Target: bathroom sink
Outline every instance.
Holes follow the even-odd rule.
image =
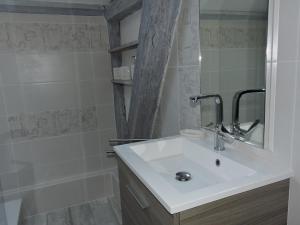
[[[131,146],[132,152],[142,159],[144,163],[151,167],[154,171],[179,191],[185,193],[220,183],[237,179],[255,174],[255,171],[229,159],[217,153],[191,142],[184,138],[161,140],[154,142],[138,144]],[[191,176],[191,180],[187,181],[179,181],[175,179],[177,172],[188,172]]]
[[[289,178],[292,174],[291,170],[275,155],[269,152],[259,149],[243,149],[242,147],[226,146],[226,150],[221,152],[217,152],[213,150],[213,144],[211,139],[199,138],[190,138],[183,136],[174,136],[160,139],[137,143],[122,145],[114,147],[119,159],[123,161],[129,168],[171,214],[183,211],[201,205],[260,187]]]

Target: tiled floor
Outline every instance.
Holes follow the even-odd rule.
[[[81,205],[70,207],[71,208],[62,209],[45,214],[38,215],[30,218],[24,221],[22,225],[119,225],[115,216],[108,201],[102,200],[98,200]]]

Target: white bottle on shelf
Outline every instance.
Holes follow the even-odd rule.
[[[113,68],[113,74],[114,80],[120,80],[121,78],[121,74],[120,67],[117,67]]]

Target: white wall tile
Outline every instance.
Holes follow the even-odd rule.
[[[1,173],[0,176],[0,187],[2,191],[10,190],[13,189],[17,189],[19,186],[19,177],[17,172],[15,171],[9,171],[11,172]]]
[[[299,220],[300,220],[299,209],[300,195],[299,197],[300,189],[300,153],[299,149],[300,141],[299,136],[300,138],[300,121],[297,116],[300,112],[300,91],[299,86],[300,88],[300,84],[299,73],[300,75],[299,66],[300,62],[298,60],[297,83],[296,96],[295,115],[296,115],[294,123],[295,123],[294,132],[293,137],[294,135],[293,144],[293,149],[291,159],[292,163],[292,167],[294,171],[295,176],[291,180],[290,196],[289,209],[289,215],[288,224],[291,225],[297,225]]]
[[[218,49],[202,49],[201,52],[201,70],[202,72],[219,71],[220,69],[220,50]]]
[[[92,53],[77,53],[73,55],[74,59],[74,63],[75,69],[77,75],[77,79],[80,80],[85,81],[89,81],[93,80],[93,68]]]
[[[292,146],[292,131],[293,121],[286,118],[293,118],[294,107],[295,97],[295,88],[294,90],[296,79],[296,62],[282,62],[278,64],[277,76],[276,99],[275,111],[274,144],[274,151],[279,154],[283,162],[288,162],[290,158],[290,150]]]
[[[300,121],[298,117],[300,110],[300,88],[299,90],[300,84],[300,78],[299,80],[300,71],[299,69],[300,61],[297,61],[298,70],[297,71],[296,90],[295,97],[296,95],[295,104],[295,112],[294,123],[293,144],[293,148],[291,158],[292,167],[294,171],[294,177],[291,179],[290,188],[289,210],[288,225],[296,225],[298,224],[300,220],[299,210],[300,194],[299,196],[300,190],[300,153],[299,149],[300,139],[299,140],[300,134]],[[300,46],[300,37],[298,37],[298,46]],[[299,24],[298,30],[300,30],[300,19],[299,22],[298,20]],[[299,54],[298,57],[299,59]]]
[[[84,172],[91,172],[100,171],[103,167],[103,157],[106,157],[101,154],[91,156],[87,156],[84,158],[83,167]]]
[[[41,84],[27,85],[23,87],[24,89],[25,102],[27,107],[26,112],[38,112],[50,110],[67,109],[78,108],[78,91],[75,83],[44,83],[46,84]]]
[[[6,116],[6,107],[5,105],[3,91],[4,93],[3,89],[4,88],[0,86],[0,116]],[[1,83],[1,79],[0,77],[0,81]]]
[[[92,156],[94,155],[98,155],[102,153],[100,150],[100,146],[101,142],[100,138],[99,133],[98,131],[93,131],[91,132],[86,132],[81,134],[81,138],[83,149],[83,153],[84,157]]]
[[[40,83],[42,84],[24,85],[21,86],[17,85],[10,85],[4,87],[4,93],[7,110],[7,114],[15,114],[23,112],[40,112],[50,110],[68,109],[77,108],[79,104],[78,97],[78,93],[77,88],[75,83]]]
[[[36,166],[34,169],[35,179],[35,183],[47,182],[51,182],[53,180],[61,179],[85,173],[84,172],[84,161],[81,159],[76,159],[74,160],[70,160],[62,162],[49,164],[47,165]]]
[[[5,82],[6,83],[18,82],[19,80],[17,65],[17,58],[16,54],[12,53],[6,53],[0,52],[0,70],[1,80],[1,84],[2,86]]]
[[[173,135],[178,134],[179,128],[179,83],[178,78],[177,69],[168,68],[166,77],[163,89],[163,92],[160,106],[161,134],[163,136],[169,136]]]
[[[138,10],[138,11],[129,16],[121,21],[120,25],[121,29],[120,31],[121,33],[121,44],[125,44],[130,42],[138,40],[138,38],[140,23],[142,10]]]
[[[225,71],[221,71],[220,78],[220,90],[223,91],[238,91],[244,89],[248,89],[255,88],[256,86],[256,70],[233,70],[227,71],[229,70]]]
[[[114,109],[114,105],[104,105],[97,107],[98,114],[99,128],[102,129],[111,129],[115,127],[115,118]]]
[[[98,52],[92,54],[92,63],[95,79],[112,79],[111,65],[110,54],[109,54],[106,52]]]
[[[64,208],[65,207],[83,202],[85,200],[84,193],[84,188],[83,183],[80,179],[79,181],[75,181],[48,187],[43,189],[37,190],[34,193],[36,205],[38,206],[38,213],[49,211],[60,208]]]
[[[32,150],[32,141],[25,141],[27,142],[13,143],[12,146],[14,152],[15,160],[15,161],[18,168],[22,168],[24,166],[31,166],[39,164],[37,163],[39,162],[35,160],[35,156]]]
[[[64,81],[75,81],[75,65],[74,58],[72,54],[20,54],[16,56],[18,72],[18,77],[19,79],[14,82],[29,83],[47,82]]]
[[[298,27],[299,10],[299,6],[300,2],[297,0],[287,0],[283,1],[280,1],[279,29],[278,46],[278,60],[295,60],[297,57],[297,53],[298,49],[294,46],[298,46],[298,31],[297,27]]]
[[[25,93],[24,86],[12,85],[14,86],[5,86],[4,85],[2,94],[3,93],[6,105],[6,108],[8,115],[17,113],[24,112],[26,111],[27,107],[25,108],[26,105],[25,100]]]
[[[15,168],[13,153],[10,145],[0,145],[0,156],[1,154],[0,161],[0,174],[7,172],[13,171]]]
[[[110,56],[107,52],[108,39],[106,23],[104,17],[85,17],[15,14],[0,14],[0,21],[7,21],[8,27],[0,25],[1,38],[0,46],[0,161],[6,159],[0,163],[0,179],[3,191],[26,186],[30,188],[41,183],[47,183],[72,177],[80,176],[88,172],[96,172],[115,166],[115,161],[106,160],[103,166],[104,151],[109,147],[101,142],[101,138],[107,140],[115,134],[114,121],[109,118],[113,115],[113,99],[111,79],[111,69]],[[24,201],[24,215],[30,215],[79,203],[86,199],[83,181],[75,181],[37,190],[20,193]],[[91,192],[89,197],[98,196],[105,197],[111,193],[103,187],[99,189],[89,185]],[[96,115],[96,105],[104,107],[101,112],[102,128],[111,128],[99,134]],[[30,132],[19,138],[11,138],[15,128],[22,132]],[[12,141],[12,155],[8,155],[8,151],[2,150],[2,146],[7,146]],[[8,118],[23,118],[10,125],[14,129],[10,130],[8,124]],[[12,156],[14,170],[9,172],[10,166],[8,156]],[[27,40],[28,31],[33,36]],[[19,126],[18,122],[22,122],[25,127]],[[9,36],[14,38],[6,40]],[[104,176],[105,183],[107,178]]]
[[[0,145],[3,144],[7,144],[11,142],[10,132],[9,129],[7,119],[5,116],[0,116]]]
[[[40,139],[32,141],[31,146],[32,144],[32,151],[36,162],[40,165],[49,165],[76,159],[81,159],[82,155],[80,139],[80,135],[74,134],[76,135],[67,135],[59,137],[51,138]]]
[[[95,106],[97,101],[100,96],[95,95],[94,88],[94,82],[92,81],[81,81],[79,84],[79,104],[80,108],[82,108],[90,106]]]
[[[37,171],[37,167],[34,167],[33,164],[25,164],[19,167],[18,168],[18,172],[17,170],[19,181],[19,187],[34,185],[39,183],[40,181],[37,174],[40,171]]]
[[[85,200],[88,201],[103,198],[103,197],[108,195],[108,193],[105,193],[105,181],[106,183],[105,175],[101,175],[99,176],[93,177],[86,179],[85,184],[86,191],[85,194]]]
[[[257,53],[256,49],[248,49],[228,48],[226,49],[221,49],[220,52],[220,69],[223,70],[229,70],[248,69],[246,70],[252,69],[256,69],[257,67],[257,60],[256,62],[257,57]]]
[[[113,104],[113,89],[111,81],[111,77],[110,79],[106,79],[96,80],[94,85],[96,100],[96,105],[100,106],[103,105],[109,105]]]

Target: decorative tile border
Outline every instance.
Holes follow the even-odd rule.
[[[98,127],[96,107],[94,106],[81,109],[69,109],[53,111],[47,111],[34,114],[26,114],[24,113],[8,117],[8,121],[9,125],[11,138],[14,140],[19,140],[30,139],[53,136],[57,136],[65,134],[78,132],[83,131],[89,131],[96,130]]]
[[[0,23],[0,51],[8,51],[25,52],[32,51],[36,52],[53,51],[83,51],[108,50],[108,35],[106,26],[98,24],[59,24],[37,23]]]
[[[262,21],[254,21],[256,20],[249,21],[239,20],[241,21],[223,20],[207,20],[201,22],[200,27],[200,31],[201,47],[204,48],[253,48],[262,47],[266,46],[267,28],[266,22]]]

